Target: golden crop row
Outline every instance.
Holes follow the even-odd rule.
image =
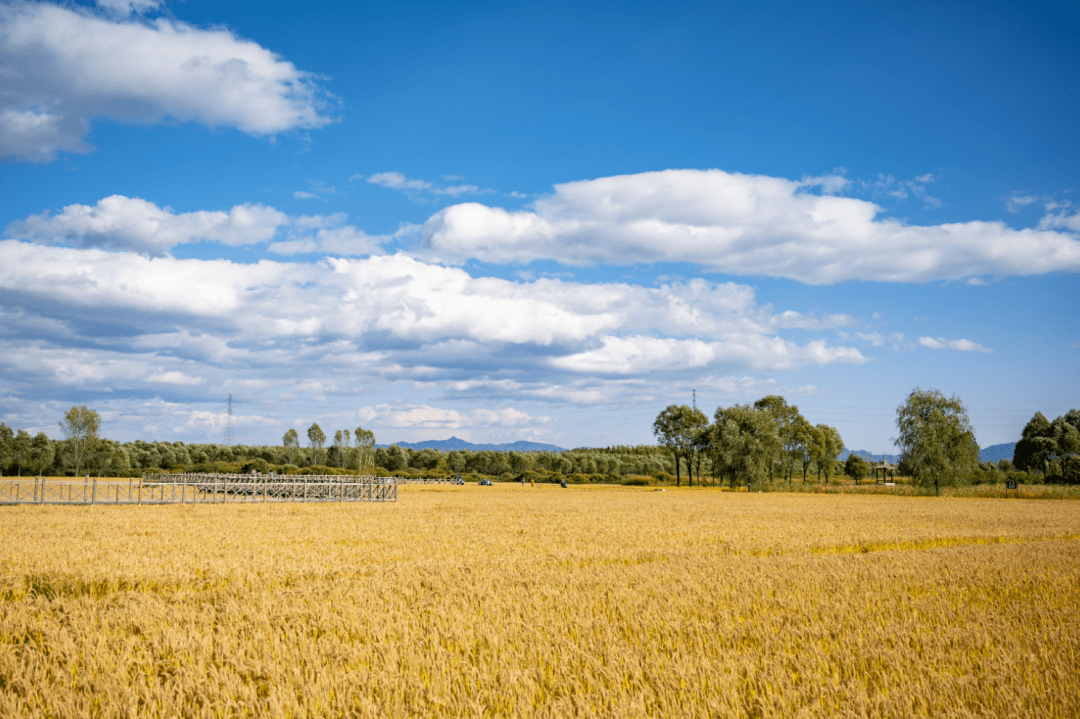
[[[406,487],[395,505],[241,505],[137,507],[9,507],[0,509],[0,715],[76,717],[389,716],[934,716],[1080,717],[1080,515],[1076,503],[821,495],[737,494],[698,489],[666,492],[608,487]]]

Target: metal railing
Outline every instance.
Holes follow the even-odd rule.
[[[0,481],[0,505],[27,504],[121,504],[130,505],[235,503],[240,502],[397,502],[397,478],[379,478],[370,476],[328,475],[297,476],[190,474],[149,474],[140,479],[114,480],[85,477],[81,480],[59,480],[40,477]]]

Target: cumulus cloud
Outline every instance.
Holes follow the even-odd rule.
[[[811,182],[710,170],[668,170],[555,185],[554,193],[535,201],[529,209],[514,211],[472,203],[456,204],[435,214],[424,224],[423,237],[426,250],[441,258],[474,258],[493,263],[524,263],[547,258],[571,265],[651,263],[661,261],[690,262],[720,273],[785,277],[811,284],[829,284],[851,279],[911,282],[958,279],[987,275],[1033,275],[1057,270],[1080,271],[1080,241],[1073,235],[1052,228],[1072,229],[1075,216],[1063,211],[1036,229],[1013,230],[1000,222],[978,221],[919,226],[877,216],[883,211],[874,202],[806,191]]]
[[[47,211],[10,224],[4,232],[7,236],[40,244],[133,251],[150,257],[165,257],[175,246],[200,241],[214,241],[233,246],[250,245],[268,242],[284,231],[286,239],[269,244],[268,251],[279,256],[315,253],[342,256],[357,256],[382,253],[381,244],[419,235],[420,226],[405,222],[394,233],[371,235],[348,223],[347,214],[289,216],[271,207],[255,204],[238,205],[227,211],[204,211],[178,213],[143,199],[114,195],[99,201],[95,206],[73,204],[54,214]]]
[[[965,339],[957,339],[935,338],[924,336],[918,338],[918,343],[923,346],[933,349],[945,349],[965,351],[976,351],[984,353],[992,353],[993,350],[972,341]]]
[[[707,342],[699,339],[681,339],[641,336],[601,338],[602,347],[558,358],[552,361],[556,366],[580,372],[607,374],[640,374],[656,370],[702,368],[717,365],[749,367],[754,369],[783,370],[810,363],[825,364],[840,362],[860,363],[866,360],[856,349],[828,347],[824,342],[812,342],[802,346],[780,338],[753,334],[729,336],[720,341]]]
[[[120,392],[179,398],[245,390],[281,402],[291,397],[320,398],[358,392],[362,387],[404,381],[464,396],[469,381],[490,381],[503,388],[508,406],[523,399],[571,404],[600,402],[611,385],[628,401],[651,395],[649,387],[674,375],[723,377],[735,372],[781,371],[802,365],[865,361],[858,350],[817,341],[795,342],[779,336],[771,307],[758,305],[750,287],[697,280],[651,288],[619,283],[591,285],[545,278],[526,283],[472,276],[459,268],[430,264],[400,253],[360,259],[333,257],[309,264],[265,260],[249,264],[51,246],[8,240],[0,243],[1,376],[29,392],[71,387],[98,394]],[[295,222],[312,228],[335,220],[309,216]]]
[[[289,219],[285,214],[267,206],[247,204],[236,206],[229,211],[201,211],[178,214],[143,199],[114,195],[103,199],[93,206],[77,204],[68,205],[58,214],[42,213],[10,224],[5,233],[10,236],[40,243],[130,250],[152,256],[161,256],[177,245],[204,240],[216,241],[235,246],[258,243],[271,239]]]
[[[90,149],[84,139],[94,116],[141,123],[196,122],[215,127],[232,127],[259,137],[299,128],[318,128],[332,121],[325,111],[327,95],[320,90],[315,78],[265,48],[221,28],[202,29],[164,17],[148,20],[136,14],[158,5],[146,0],[107,0],[104,17],[84,8],[41,2],[0,3],[0,98],[5,106],[0,112],[0,157],[41,162],[53,160],[59,151],[85,152]]]

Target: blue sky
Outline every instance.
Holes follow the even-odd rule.
[[[372,428],[380,442],[460,437],[483,443],[530,439],[572,447],[651,442],[650,424],[660,408],[696,397],[703,410],[781,392],[812,421],[835,425],[849,447],[890,452],[896,407],[916,385],[963,398],[982,446],[1014,440],[1035,410],[1052,417],[1080,404],[1080,153],[1078,10],[1074,4],[835,2],[693,3],[232,3],[111,0],[95,4],[0,3],[0,419],[57,436],[57,420],[73,402],[96,407],[109,437],[221,441],[227,395],[234,396],[236,441],[275,444],[288,427]]]

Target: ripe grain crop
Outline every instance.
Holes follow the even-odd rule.
[[[740,494],[703,489],[657,492],[640,488],[491,486],[404,487],[394,505],[23,506],[0,509],[0,717],[328,717],[345,716],[1080,717],[1080,513],[1075,502],[792,494]]]

